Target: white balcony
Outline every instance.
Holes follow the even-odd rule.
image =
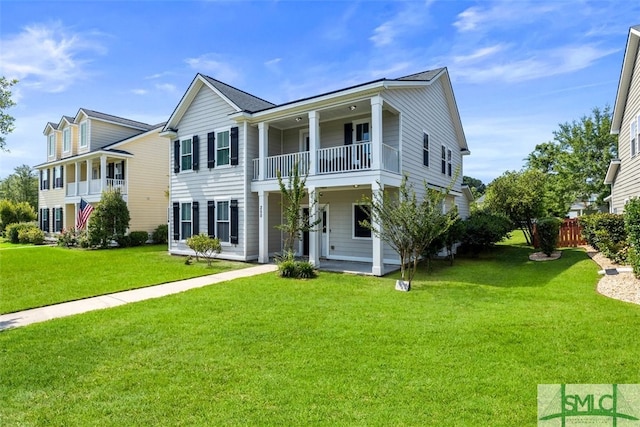
[[[98,195],[102,194],[101,179],[95,179],[90,181],[70,182],[67,183],[65,193],[67,197],[93,195]],[[119,189],[122,194],[127,194],[127,181],[124,179],[106,179],[106,189]]]

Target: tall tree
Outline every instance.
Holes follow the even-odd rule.
[[[545,214],[545,185],[546,177],[544,173],[537,170],[532,169],[521,172],[508,171],[493,181],[487,186],[485,206],[492,212],[506,215],[516,226],[522,230],[529,245],[533,243],[533,228],[534,220]]]
[[[397,193],[393,193],[387,190],[377,192],[370,198],[365,197],[363,201],[372,221],[363,221],[362,225],[368,227],[377,236],[392,247],[400,257],[402,282],[408,282],[407,289],[409,289],[420,258],[434,241],[449,230],[458,217],[457,209],[444,214],[442,208],[450,189],[438,190],[430,188],[424,181],[424,196],[419,199],[412,185],[408,181],[408,177],[404,176]],[[374,226],[377,222],[379,228]],[[456,180],[455,176],[452,183]]]
[[[611,159],[617,158],[617,136],[610,134],[611,122],[611,110],[607,105],[604,109],[594,108],[590,116],[584,116],[578,121],[560,124],[558,130],[554,132],[554,140],[536,146],[533,152],[526,158],[527,166],[547,174],[549,178],[546,185],[548,204],[551,213],[564,217],[572,202],[580,199],[588,208],[595,195],[595,205],[601,205],[610,192],[610,187],[603,182]]]
[[[467,185],[470,189],[475,198],[482,196],[486,190],[486,185],[479,179],[467,176],[463,176],[463,180],[462,181],[463,185]]]
[[[6,199],[15,203],[26,202],[30,204],[33,209],[37,209],[38,199],[38,178],[34,170],[29,165],[23,165],[15,168],[13,173],[3,180],[0,180],[0,199]]]
[[[4,76],[0,76],[0,151],[7,151],[5,136],[12,132],[14,129],[13,123],[15,118],[8,114],[6,110],[15,105],[15,102],[11,99],[12,93],[9,89],[19,81],[15,80],[7,80]]]

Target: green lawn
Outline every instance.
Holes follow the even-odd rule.
[[[162,298],[33,325],[0,333],[0,424],[4,426],[64,425],[68,426],[227,425],[296,425],[536,426],[537,385],[551,383],[640,383],[638,330],[640,307],[606,298],[595,293],[598,267],[579,249],[564,250],[561,260],[541,263],[528,262],[529,248],[515,245],[501,247],[478,259],[457,259],[454,267],[437,262],[431,275],[421,272],[409,294],[393,290],[395,277],[379,278],[323,273],[315,281],[280,280],[273,274],[238,280]]]
[[[113,250],[86,250],[44,246],[25,246],[5,244],[0,247],[0,313],[12,312],[45,305],[152,285],[181,279],[217,273],[235,268],[245,268],[247,264],[216,260],[209,269],[205,262],[185,266],[183,257],[172,257],[168,255],[166,245],[153,245]]]

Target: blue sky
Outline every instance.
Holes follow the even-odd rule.
[[[21,80],[12,90],[17,106],[8,111],[16,119],[14,132],[6,138],[11,153],[0,153],[0,178],[6,177],[18,165],[44,163],[47,148],[43,130],[48,121],[58,122],[62,115],[75,115],[80,107],[150,123],[166,121],[198,71],[277,104],[384,77],[392,78],[447,65],[471,154],[465,158],[464,174],[489,182],[506,170],[518,170],[536,144],[551,140],[559,124],[590,114],[591,108],[614,103],[629,26],[640,24],[640,2],[630,1],[335,1],[239,1],[40,2],[3,0],[0,4],[0,75]]]

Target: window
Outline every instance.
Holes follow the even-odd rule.
[[[633,157],[637,154],[638,140],[638,120],[634,120],[631,122],[630,137],[630,149],[631,157]]]
[[[219,132],[216,135],[216,166],[229,165],[230,163],[230,133],[227,129],[227,131]]]
[[[87,147],[88,143],[87,126],[87,124],[88,123],[84,122],[80,124],[80,147]]]
[[[452,152],[451,150],[447,150],[447,172],[448,176],[452,177]]]
[[[370,214],[363,205],[359,205],[355,204],[357,205],[353,205],[353,217],[354,221],[353,234],[353,238],[371,238],[371,230],[361,225],[361,221],[371,221]]]
[[[230,242],[230,205],[229,201],[217,201],[216,216],[216,227],[217,235],[218,239],[222,242]]]
[[[41,189],[43,190],[47,190],[50,188],[49,183],[49,177],[50,169],[45,169],[41,171]]]
[[[182,170],[187,170],[192,169],[192,139],[181,140],[181,166]]]
[[[368,122],[364,122],[355,124],[355,143],[362,143],[370,141],[370,127]]]
[[[192,208],[191,203],[181,203],[181,238],[184,239],[191,237],[192,233],[192,218],[191,214],[192,212]]]
[[[48,138],[48,156],[50,157],[54,157],[55,155],[55,134],[51,134]]]
[[[69,128],[65,128],[63,132],[63,152],[69,152],[71,149],[71,133]]]
[[[62,218],[63,210],[62,208],[55,208],[54,211],[54,232],[61,232],[63,228],[63,222]]]
[[[423,133],[423,165],[428,167],[429,165],[429,136],[427,133]]]
[[[443,144],[443,146],[441,146],[441,172],[442,174],[446,174],[446,163],[447,165],[446,158],[446,148]]]
[[[62,187],[61,166],[58,166],[53,168],[53,187],[56,188]]]

